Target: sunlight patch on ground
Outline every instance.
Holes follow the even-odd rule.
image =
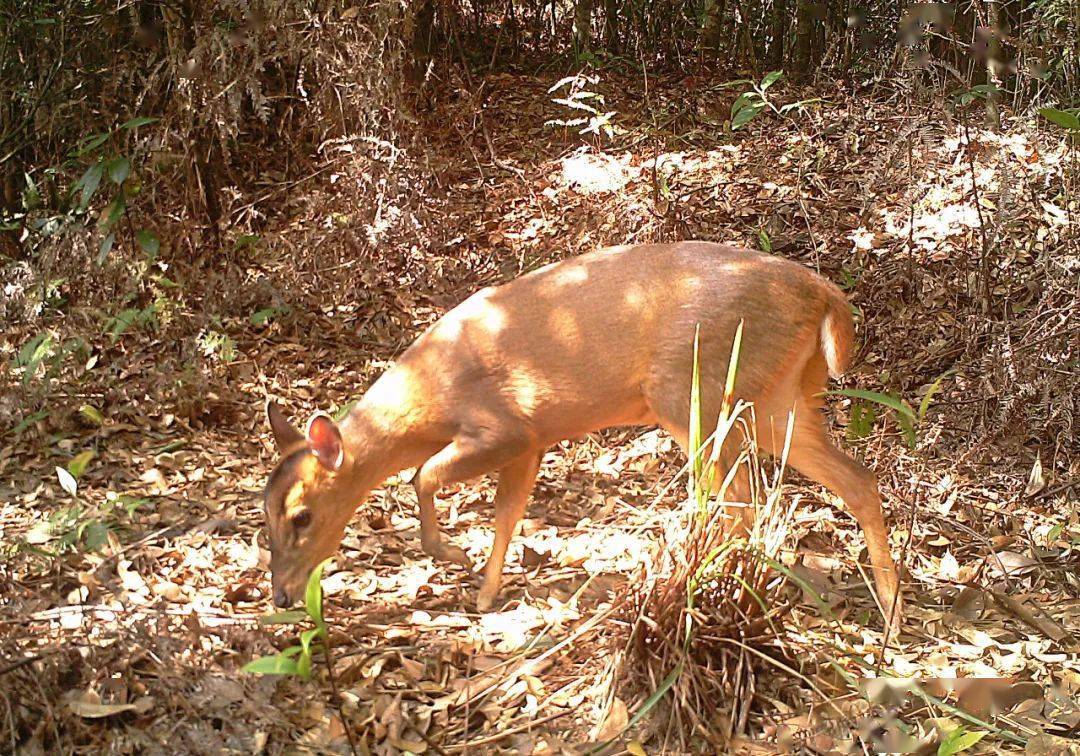
[[[593,194],[605,192],[613,192],[625,186],[632,177],[627,169],[631,155],[627,153],[619,159],[603,153],[597,154],[580,152],[562,159],[562,182],[568,187],[581,194]]]
[[[1020,178],[1042,177],[1050,182],[1062,158],[1061,149],[1040,154],[1024,134],[998,135],[991,132],[972,131],[970,146],[962,133],[956,133],[941,140],[941,161],[927,166],[920,175],[912,176],[915,182],[907,192],[914,204],[903,203],[877,210],[880,226],[860,227],[848,233],[855,249],[884,253],[890,246],[888,240],[910,241],[928,260],[938,262],[978,253],[977,235],[981,226],[992,227],[1022,199],[1016,195]],[[1043,200],[1043,225],[1036,234],[1039,241],[1050,241],[1067,223],[1067,214],[1054,204]]]

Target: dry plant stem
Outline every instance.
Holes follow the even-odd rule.
[[[44,654],[24,658],[10,664],[0,669],[0,676],[5,675],[22,667],[40,660],[44,658],[48,655],[52,655],[59,652],[54,650]]]
[[[1078,644],[1075,636],[1055,621],[1047,618],[1040,618],[1009,595],[995,590],[989,590],[989,594],[998,605],[1044,636],[1060,645],[1062,640],[1068,639],[1074,647]]]
[[[980,257],[980,275],[983,291],[983,313],[988,312],[990,308],[992,287],[991,286],[988,256],[989,252],[989,243],[986,231],[986,225],[981,206],[969,128],[965,121],[963,125],[965,137],[965,155],[967,159],[972,184],[973,200],[979,221],[979,232],[981,244]]]
[[[915,248],[914,239],[915,200],[912,195],[909,202],[909,216],[907,250],[908,276],[914,298],[918,300],[919,288],[916,280],[914,266]],[[914,186],[913,165],[914,155],[911,132],[908,132],[908,176],[909,186]]]
[[[333,669],[332,649],[328,637],[324,639],[324,645],[325,661],[328,679],[331,689],[333,700],[347,737],[351,752],[353,756],[357,756],[358,752],[351,726],[350,726],[343,709],[343,703],[338,691],[335,675]]]
[[[490,745],[513,735],[531,730],[533,728],[571,713],[574,709],[567,709],[538,719],[534,719],[521,725],[503,731],[490,736],[466,743],[448,745],[445,751],[465,751],[483,745]]]

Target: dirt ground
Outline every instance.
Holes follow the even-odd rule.
[[[260,555],[261,490],[275,453],[261,412],[267,395],[281,399],[296,420],[347,405],[431,320],[478,287],[604,244],[695,238],[740,243],[802,261],[846,288],[858,310],[860,353],[841,386],[889,393],[925,411],[909,439],[891,411],[872,403],[874,422],[852,422],[852,399],[833,397],[835,436],[879,475],[897,553],[906,567],[907,625],[888,642],[860,568],[866,553],[854,522],[824,491],[788,474],[784,493],[798,501],[784,560],[801,579],[823,592],[832,620],[792,584],[783,642],[762,650],[745,731],[724,747],[731,752],[859,752],[881,732],[985,732],[975,749],[1075,752],[1080,680],[1076,410],[1077,200],[1062,179],[1075,173],[1075,151],[1030,113],[1011,114],[997,135],[885,89],[863,91],[840,81],[823,101],[788,119],[767,114],[732,135],[715,107],[739,93],[686,78],[651,81],[605,73],[596,84],[621,133],[595,138],[547,123],[568,114],[546,91],[559,77],[500,74],[485,78],[481,97],[446,101],[420,118],[431,127],[425,143],[427,246],[388,237],[361,256],[348,243],[359,234],[349,196],[351,164],[343,157],[325,175],[293,189],[254,244],[236,250],[229,270],[187,286],[217,314],[204,331],[228,335],[229,350],[205,337],[195,352],[147,327],[110,339],[79,311],[47,325],[65,338],[81,334],[89,353],[68,361],[50,384],[14,366],[17,352],[42,326],[15,327],[3,335],[6,433],[0,442],[0,749],[24,752],[182,752],[559,753],[615,738],[604,753],[678,752],[663,702],[624,734],[623,727],[655,690],[627,660],[628,596],[685,496],[681,454],[655,429],[618,429],[560,445],[546,454],[522,534],[512,543],[500,611],[475,613],[476,581],[460,567],[433,562],[420,549],[415,498],[406,473],[387,482],[361,507],[324,581],[333,652],[333,683],[320,666],[312,680],[241,673],[244,663],[294,643],[295,628],[265,626],[270,582]],[[438,502],[446,534],[481,564],[491,541],[491,480],[443,491]],[[859,681],[877,677],[998,679],[994,700],[942,690],[933,698],[891,699]],[[59,473],[86,451],[76,482]],[[257,323],[251,313],[271,306],[282,313]]]

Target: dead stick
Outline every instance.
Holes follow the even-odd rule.
[[[454,744],[446,746],[446,751],[467,751],[474,747],[493,743],[515,734],[529,730],[572,712],[575,709],[567,709],[503,731],[490,736],[466,743],[460,744]]]

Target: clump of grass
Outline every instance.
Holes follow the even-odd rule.
[[[630,635],[626,651],[629,668],[650,694],[630,722],[632,726],[654,708],[659,716],[653,723],[666,731],[666,746],[674,736],[687,751],[692,739],[720,747],[745,731],[754,697],[756,671],[771,663],[783,665],[768,651],[782,643],[776,619],[792,608],[779,598],[790,574],[779,560],[779,552],[788,534],[792,506],[780,497],[780,484],[790,438],[790,431],[774,475],[767,475],[752,445],[753,407],[733,398],[742,326],[736,332],[719,418],[702,418],[696,338],[691,401],[687,501],[662,538],[656,559],[645,570],[628,600]],[[750,481],[748,501],[737,503],[753,508],[753,525],[744,533],[733,532],[726,524],[724,495],[743,466]],[[739,438],[743,447],[734,464],[722,470],[720,450],[729,448]],[[715,432],[702,439],[702,421],[716,420]]]

